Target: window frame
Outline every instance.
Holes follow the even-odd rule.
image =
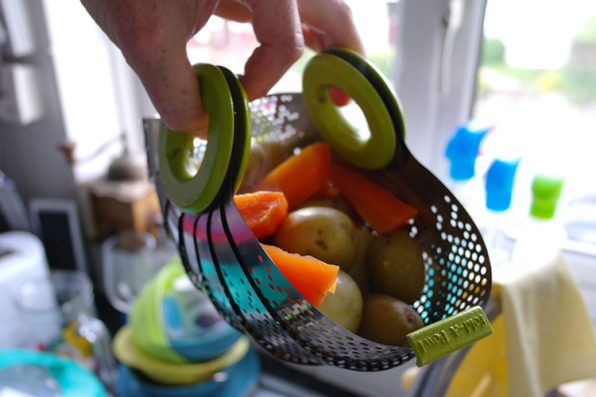
[[[403,107],[406,124],[406,143],[417,159],[442,179],[447,175],[447,162],[444,154],[446,144],[450,135],[457,126],[471,118],[476,95],[477,73],[482,47],[484,15],[486,8],[486,0],[463,0],[464,8],[461,25],[455,36],[448,78],[450,82],[448,91],[440,93],[441,50],[445,29],[444,19],[451,0],[438,1],[434,0],[402,0],[401,11],[401,21],[397,41],[397,59],[394,65],[394,76],[395,88]]]

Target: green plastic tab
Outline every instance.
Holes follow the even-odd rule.
[[[483,310],[478,306],[474,306],[457,314],[424,327],[407,335],[408,342],[416,354],[417,360],[416,364],[420,367],[492,334],[493,329]]]

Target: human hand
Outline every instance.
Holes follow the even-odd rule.
[[[204,114],[198,81],[186,54],[186,44],[207,22],[210,16],[215,14],[224,18],[240,22],[251,22],[256,38],[260,44],[246,62],[244,74],[239,77],[250,100],[264,96],[302,54],[305,45],[317,51],[333,46],[341,46],[364,54],[364,49],[352,19],[351,12],[342,0],[179,0],[172,1],[154,0],[81,0],[89,13],[108,36],[120,49],[128,63],[139,77],[163,121],[172,129],[189,132],[202,137],[206,136],[208,117]],[[337,104],[347,103],[347,96],[337,89],[331,95]]]

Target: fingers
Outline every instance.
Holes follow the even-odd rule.
[[[310,47],[319,52],[327,48],[335,46],[344,47],[365,55],[364,47],[360,38],[353,20],[351,11],[347,5],[341,0],[299,0],[299,9],[304,27],[304,36],[306,44]],[[338,106],[344,106],[348,104],[351,99],[345,92],[338,88],[333,86],[329,88],[329,96],[333,103]]]
[[[304,49],[304,40],[302,34],[300,20],[295,0],[246,0],[245,3],[252,9],[252,23],[256,37],[260,44],[247,61],[244,73],[240,78],[250,101],[265,95],[269,90],[285,73],[294,62],[301,56]]]
[[[364,50],[352,20],[349,8],[340,0],[177,0],[177,6],[162,0],[81,0],[89,12],[108,35],[121,50],[127,61],[140,78],[148,94],[163,120],[170,128],[194,133],[200,136],[206,136],[207,119],[202,106],[199,85],[186,53],[186,43],[191,36],[201,29],[214,12],[222,17],[241,22],[252,21],[255,34],[260,45],[246,62],[244,75],[240,77],[250,100],[264,96],[302,54],[306,42],[318,51],[330,46],[343,46],[364,54]]]
[[[245,5],[235,0],[222,0],[219,4],[216,10],[215,14],[220,17],[230,20],[238,22],[249,22],[252,17],[252,11]]]
[[[176,55],[172,54],[163,60],[159,66],[148,68],[138,68],[138,74],[162,120],[171,129],[188,132],[203,138],[207,136],[208,119],[202,104],[198,80],[195,73],[186,56],[185,52]]]
[[[186,45],[190,37],[204,25],[215,9],[216,1],[197,2],[187,1],[184,7],[169,7],[167,3],[153,0],[154,6],[143,13],[136,12],[134,21],[127,23],[132,28],[122,27],[119,35],[121,48],[128,62],[140,78],[152,102],[166,125],[175,130],[190,132],[201,137],[206,137],[208,121],[202,104],[198,80],[187,56]],[[145,5],[152,2],[146,0],[140,3]]]
[[[197,78],[188,60],[186,52],[186,44],[190,37],[203,26],[214,11],[218,0],[197,1],[193,0],[180,1],[179,7],[172,7],[170,3],[159,0],[130,1],[124,0],[84,0],[84,4],[89,12],[110,38],[121,50],[128,63],[139,77],[154,105],[164,122],[172,129],[191,132],[198,135],[205,134],[207,121],[203,111]]]
[[[194,71],[188,60],[184,46],[180,48],[171,47],[155,48],[164,56],[151,60],[144,58],[130,58],[129,63],[139,76],[152,102],[166,125],[172,129],[189,132],[202,137],[206,136],[206,131],[208,123],[202,104],[198,80]]]
[[[299,11],[303,22],[308,26],[305,36],[308,45],[317,51],[334,46],[344,47],[365,55],[364,47],[353,20],[350,8],[342,0],[298,0]]]
[[[250,101],[266,94],[269,90],[301,55],[305,44],[318,52],[333,45],[351,49],[363,55],[365,54],[363,45],[352,18],[351,9],[341,0],[281,0],[244,0],[244,3],[252,13],[252,22],[256,37],[261,45],[255,50],[245,65],[245,73],[240,77]],[[222,16],[227,15],[236,21],[246,17],[246,10],[238,10],[238,3],[233,1],[229,4],[224,0],[220,5]],[[330,93],[333,101],[338,105],[343,105],[349,102],[349,97],[341,90],[331,88]]]

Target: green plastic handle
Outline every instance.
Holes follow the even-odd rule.
[[[303,75],[303,97],[309,116],[321,135],[341,157],[361,168],[370,169],[383,168],[391,162],[395,154],[396,142],[396,128],[392,116],[383,100],[380,91],[389,90],[386,86],[375,85],[366,77],[367,73],[377,75],[373,67],[361,57],[357,58],[358,65],[354,64],[350,61],[356,57],[355,53],[338,49],[332,53],[318,54],[309,61]],[[328,91],[329,86],[336,86],[343,90],[358,104],[366,118],[370,131],[370,137],[364,139],[354,127],[347,122],[329,96]],[[367,70],[360,70],[357,66],[362,66]]]
[[[247,101],[243,89],[239,88],[244,98],[234,98],[224,74],[219,67],[208,64],[199,64],[194,66],[199,82],[203,102],[206,112],[209,116],[208,136],[206,150],[200,165],[196,164],[193,156],[195,136],[179,131],[168,129],[163,122],[160,130],[158,155],[161,181],[168,198],[184,211],[196,213],[204,210],[212,204],[221,188],[227,173],[234,143],[235,123],[234,100]]]
[[[416,354],[417,360],[416,364],[420,367],[492,334],[493,329],[483,310],[478,306],[474,306],[447,318],[428,325],[407,335],[409,344]]]

